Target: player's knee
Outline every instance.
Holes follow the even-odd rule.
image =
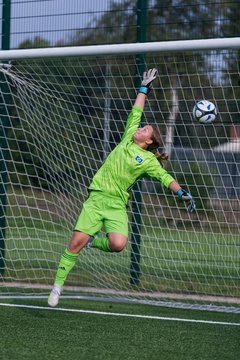
[[[79,232],[73,232],[73,234],[71,240],[68,245],[68,249],[69,251],[74,253],[79,251],[86,243],[89,237],[89,236],[83,233]]]
[[[120,252],[124,249],[125,245],[118,243],[116,244],[111,244],[110,247],[111,251],[114,252]]]
[[[109,241],[109,246],[112,252],[120,252],[124,249],[126,245],[127,239],[123,238],[116,238]]]

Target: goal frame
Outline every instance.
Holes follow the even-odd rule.
[[[155,42],[121,44],[104,45],[63,47],[50,48],[30,49],[24,49],[4,50],[0,51],[0,62],[5,63],[10,62],[15,59],[30,59],[63,57],[76,57],[110,55],[114,55],[158,53],[174,53],[180,51],[217,50],[240,49],[240,37],[233,37],[235,38],[213,39],[187,40],[183,41]],[[4,204],[5,202],[3,198],[5,195],[1,193],[0,198]]]
[[[88,56],[100,55],[135,54],[142,53],[187,51],[206,50],[210,50],[233,49],[240,48],[240,37],[235,37],[231,38],[226,38],[190,40],[169,41],[161,42],[153,42],[137,43],[121,44],[99,45],[78,46],[60,47],[49,48],[27,49],[3,50],[0,51],[0,61],[3,61],[17,59],[38,58],[61,57]]]

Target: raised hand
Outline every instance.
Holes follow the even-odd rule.
[[[156,78],[158,74],[158,72],[156,68],[152,68],[154,69],[149,69],[149,70],[144,72],[143,77],[143,78],[140,89],[139,89],[138,93],[142,93],[146,95],[151,91],[152,87],[152,83]]]
[[[177,193],[179,198],[184,201],[185,201],[187,210],[190,213],[194,213],[192,212],[196,211],[196,206],[195,202],[192,197],[190,193],[182,189],[179,189]]]

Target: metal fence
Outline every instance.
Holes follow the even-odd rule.
[[[10,48],[27,47],[31,48],[51,46],[96,44],[111,43],[124,43],[137,41],[137,32],[140,25],[137,19],[140,12],[147,29],[146,34],[146,41],[188,40],[189,39],[229,37],[238,36],[239,0],[201,1],[188,1],[188,7],[182,1],[142,0],[131,1],[127,0],[68,0],[0,0],[0,6],[2,17],[2,25],[10,20]]]

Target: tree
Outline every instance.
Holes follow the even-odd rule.
[[[218,70],[217,75],[212,74],[213,60],[212,54],[172,53],[168,54],[154,55],[150,54],[146,56],[146,63],[150,66],[158,64],[161,82],[157,86],[157,100],[150,104],[157,114],[161,109],[162,117],[161,122],[165,124],[162,129],[163,134],[167,125],[164,119],[168,118],[172,95],[172,89],[177,93],[179,112],[176,122],[175,145],[186,147],[198,147],[200,138],[202,147],[212,147],[219,141],[218,134],[226,133],[223,125],[216,127],[208,128],[208,134],[206,135],[204,126],[200,127],[194,122],[190,114],[195,100],[201,100],[203,96],[208,99],[220,99],[222,91],[217,76],[222,69]],[[66,112],[70,111],[75,114],[76,121],[84,121],[84,117],[93,121],[95,132],[88,135],[96,139],[102,139],[104,130],[98,119],[103,119],[104,103],[104,92],[100,92],[96,98],[94,89],[106,87],[104,76],[107,66],[107,59],[102,59],[101,64],[96,65],[94,58],[88,60],[88,66],[83,65],[86,60],[80,59],[63,59],[59,62],[57,67],[53,67],[50,60],[37,59],[33,61],[26,61],[23,68],[20,61],[14,61],[15,68],[24,71],[24,76],[34,81],[34,73],[40,74],[40,81],[42,88],[46,87],[46,91],[58,91],[69,106],[61,111],[61,118],[67,116]],[[217,15],[222,9],[222,3],[202,4],[202,0],[174,0],[168,1],[156,0],[151,2],[148,11],[147,41],[160,41],[184,39],[217,37],[228,34],[232,35],[238,30],[239,18],[239,7],[233,3],[224,5],[226,14],[222,18],[223,25],[219,24]],[[75,32],[70,41],[60,41],[57,45],[81,45],[109,43],[124,43],[136,41],[136,31],[137,15],[136,2],[126,0],[120,3],[113,1],[109,10],[100,17],[94,19],[94,23],[89,24],[89,30]],[[123,62],[116,57],[111,64],[111,73],[113,78],[117,79],[117,87],[111,88],[111,94],[114,100],[111,104],[111,115],[113,119],[126,118],[126,110],[131,108],[131,99],[135,94],[132,78],[136,72],[132,56],[126,56]],[[38,156],[28,157],[27,153],[34,153],[36,149],[32,148],[22,152],[25,161],[31,169],[32,161],[35,161],[31,171],[40,170],[46,166],[50,168],[49,164]],[[236,76],[236,58],[239,66],[239,58],[235,56],[227,56],[223,66],[230,69],[231,82],[237,88],[239,80]],[[27,40],[20,44],[20,48],[29,48],[50,47],[50,42],[37,36],[34,40]],[[111,143],[119,142],[119,135],[123,130],[122,124],[115,128],[117,122],[113,122]],[[55,175],[69,172],[68,165],[52,168]],[[25,145],[20,132],[16,143],[11,145],[17,149],[20,145],[24,151]],[[70,142],[77,140],[72,138],[72,134],[66,129],[66,135]],[[98,141],[98,152],[94,156],[101,158],[102,149]],[[233,98],[229,86],[229,93],[224,95],[229,99]],[[232,102],[231,107],[236,114],[236,102]],[[83,85],[91,78],[91,87]],[[91,167],[95,170],[96,164],[93,158]],[[38,178],[44,180],[44,175],[40,174]],[[96,140],[92,147],[96,149]],[[239,86],[236,95],[239,95]],[[75,62],[73,67],[70,62]],[[122,105],[124,101],[124,110]]]
[[[36,36],[33,40],[29,39],[28,39],[24,41],[19,45],[19,49],[28,49],[33,48],[31,49],[38,48],[46,48],[51,46],[49,41],[38,36]]]

